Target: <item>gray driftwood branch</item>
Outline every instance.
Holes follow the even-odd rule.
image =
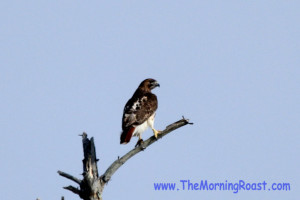
[[[128,160],[133,156],[142,151],[149,146],[158,140],[174,130],[179,128],[187,124],[191,124],[188,119],[184,118],[180,120],[169,125],[159,134],[157,139],[153,136],[148,139],[143,143],[143,147],[140,146],[136,147],[127,153],[122,157],[114,161],[108,168],[103,175],[99,176],[98,173],[97,164],[98,158],[97,160],[93,137],[89,140],[86,133],[81,134],[84,154],[83,165],[83,179],[81,180],[73,176],[61,171],[58,171],[59,175],[71,180],[78,184],[79,188],[72,186],[68,186],[63,188],[71,191],[76,194],[80,196],[81,199],[88,200],[102,200],[102,193],[106,183],[110,180],[113,174]]]

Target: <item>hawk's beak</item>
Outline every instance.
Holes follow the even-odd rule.
[[[152,82],[150,88],[153,89],[157,87],[160,87],[160,85],[157,81],[153,81],[155,82]]]
[[[160,87],[160,85],[156,80],[153,84],[154,89],[156,87]]]

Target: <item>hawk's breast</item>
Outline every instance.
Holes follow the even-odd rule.
[[[152,114],[154,115],[150,115],[152,116],[147,119],[149,120],[147,120],[141,124],[136,126],[134,132],[133,131],[133,136],[138,136],[140,135],[150,127],[153,125],[155,117],[155,113]]]

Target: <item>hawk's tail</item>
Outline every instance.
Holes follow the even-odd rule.
[[[130,142],[132,135],[135,129],[135,127],[131,127],[127,129],[126,129],[121,133],[120,140],[120,144],[128,144],[126,143]]]

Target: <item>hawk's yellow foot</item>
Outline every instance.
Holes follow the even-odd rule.
[[[157,138],[158,134],[160,134],[162,131],[155,130],[154,127],[152,130],[154,134],[155,138]]]

